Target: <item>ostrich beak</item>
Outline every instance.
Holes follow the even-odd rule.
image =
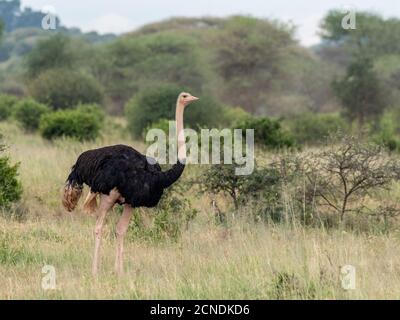
[[[190,101],[194,101],[199,100],[199,98],[194,96],[191,96],[190,99]]]

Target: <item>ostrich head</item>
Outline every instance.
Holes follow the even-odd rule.
[[[179,95],[178,100],[179,104],[185,107],[191,103],[199,99],[199,98],[196,97],[191,95],[192,94],[185,92],[183,92]]]

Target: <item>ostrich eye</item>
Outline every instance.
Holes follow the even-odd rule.
[[[187,95],[183,95],[183,98],[187,98],[188,96]]]

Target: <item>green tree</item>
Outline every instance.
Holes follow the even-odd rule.
[[[39,103],[32,99],[25,99],[17,103],[14,108],[14,116],[16,119],[22,126],[26,131],[31,132],[37,130],[39,126],[41,116],[50,111],[46,105]]]
[[[190,37],[179,34],[169,33],[162,33],[153,35],[124,37],[113,43],[103,52],[103,57],[97,55],[96,59],[100,63],[101,69],[95,68],[97,74],[102,75],[99,78],[114,102],[117,109],[121,110],[120,108],[136,93],[145,88],[159,84],[169,83],[179,86],[187,86],[200,93],[205,81],[204,71],[207,66],[203,62],[199,50],[198,43]]]
[[[34,80],[32,82],[29,89],[32,96],[38,101],[46,104],[55,110],[60,109],[73,108],[80,104],[88,104],[93,103],[98,104],[102,103],[103,97],[103,89],[94,78],[80,72],[63,69],[52,69],[41,74]]]
[[[308,112],[296,116],[286,120],[290,130],[297,144],[326,144],[326,137],[341,130],[347,130],[347,123],[339,113],[314,113]]]
[[[222,96],[223,101],[231,105],[239,105],[249,111],[254,112],[262,106],[265,100],[265,92],[271,88],[274,80],[283,74],[282,63],[286,55],[290,50],[290,46],[294,44],[292,37],[292,30],[282,25],[263,20],[247,17],[235,17],[228,20],[222,30],[217,33],[211,45],[216,49],[216,55],[215,62],[217,71],[224,83],[224,90],[217,92]]]
[[[220,194],[225,195],[230,199],[236,212],[241,206],[248,205],[250,201],[254,200],[263,208],[264,214],[259,214],[262,212],[255,212],[252,210],[247,210],[257,221],[260,218],[266,218],[272,215],[279,199],[279,172],[273,168],[265,167],[255,166],[254,170],[251,175],[246,175],[240,176],[235,173],[236,166],[232,164],[217,164],[210,166],[198,177],[196,181],[201,191],[208,194],[212,200],[216,221],[218,223],[226,223],[227,215],[225,212],[221,211],[217,204],[216,195]]]
[[[255,142],[266,147],[271,148],[275,148],[292,147],[294,144],[294,139],[288,132],[283,129],[279,120],[275,120],[268,118],[260,118],[252,117],[246,119],[240,123],[238,123],[237,127],[242,129],[244,134],[246,129],[254,129],[254,138]]]
[[[380,118],[374,131],[372,132],[373,136],[373,140],[377,143],[386,147],[390,151],[400,151],[400,108],[398,107],[396,108],[386,109]]]
[[[373,143],[367,142],[359,136],[349,136],[341,134],[334,134],[326,140],[327,148],[296,155],[291,154],[276,162],[283,179],[293,187],[297,185],[300,189],[296,189],[293,200],[306,210],[311,210],[318,213],[329,212],[333,213],[338,217],[338,221],[343,221],[344,216],[351,213],[362,214],[366,213],[373,208],[369,208],[373,202],[378,190],[388,190],[391,184],[399,179],[400,168],[397,160],[387,156],[381,147]]]
[[[373,64],[371,59],[363,56],[358,56],[354,62],[348,67],[346,75],[342,79],[333,81],[333,88],[336,95],[344,108],[344,113],[347,118],[351,120],[357,120],[360,125],[364,124],[366,120],[375,119],[383,112],[388,103],[388,96],[379,78],[373,68]]]
[[[14,96],[4,94],[0,94],[0,121],[7,120],[12,113],[14,105],[17,103],[18,99]]]
[[[89,113],[85,106],[81,106],[80,108],[73,110],[61,110],[44,115],[41,119],[40,124],[40,130],[43,137],[50,140],[61,137],[67,137],[74,138],[80,141],[89,140],[93,140],[98,136],[100,127],[102,122],[99,117],[100,110]],[[94,108],[94,106],[89,106],[89,110]]]
[[[129,129],[134,137],[140,137],[144,129],[161,119],[175,120],[176,99],[181,91],[191,91],[172,85],[163,85],[148,88],[137,95],[126,105],[126,114],[128,121]],[[199,101],[196,101],[193,105],[189,106],[185,113],[185,123],[194,129],[201,127],[213,127],[218,125],[223,113],[222,107],[212,98],[208,96],[201,96]]]
[[[362,50],[373,56],[387,54],[400,53],[400,19],[393,18],[385,19],[379,15],[374,13],[356,11],[356,29],[346,29],[342,27],[342,20],[347,13],[340,10],[330,10],[321,23],[321,34],[322,38],[338,44],[342,46],[349,46],[358,52]]]
[[[4,209],[9,207],[11,203],[18,201],[21,197],[22,193],[22,187],[18,179],[18,168],[19,164],[11,165],[8,157],[1,154],[4,150],[4,146],[0,143],[0,208]]]
[[[47,39],[40,41],[34,49],[28,54],[26,62],[27,68],[27,73],[28,77],[33,78],[37,76],[41,73],[47,70],[57,68],[71,68],[75,62],[75,55],[70,46],[70,39],[64,35],[60,34],[57,34]]]

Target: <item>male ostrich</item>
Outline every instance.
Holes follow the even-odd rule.
[[[82,193],[83,184],[90,186],[90,192],[84,204],[85,211],[94,212],[97,208],[96,195],[100,195],[100,201],[95,229],[95,245],[92,269],[93,275],[97,275],[99,264],[99,252],[103,228],[107,213],[116,203],[124,205],[123,213],[116,228],[117,245],[115,267],[117,274],[123,274],[123,242],[134,207],[153,207],[157,205],[163,193],[164,189],[170,186],[180,178],[185,166],[186,150],[183,126],[183,114],[186,106],[199,99],[188,93],[181,93],[177,99],[176,110],[176,127],[178,146],[178,162],[169,170],[162,172],[160,166],[154,161],[148,161],[148,158],[131,147],[123,145],[110,146],[86,151],[79,156],[68,177],[63,195],[62,203],[68,211],[74,210]]]

